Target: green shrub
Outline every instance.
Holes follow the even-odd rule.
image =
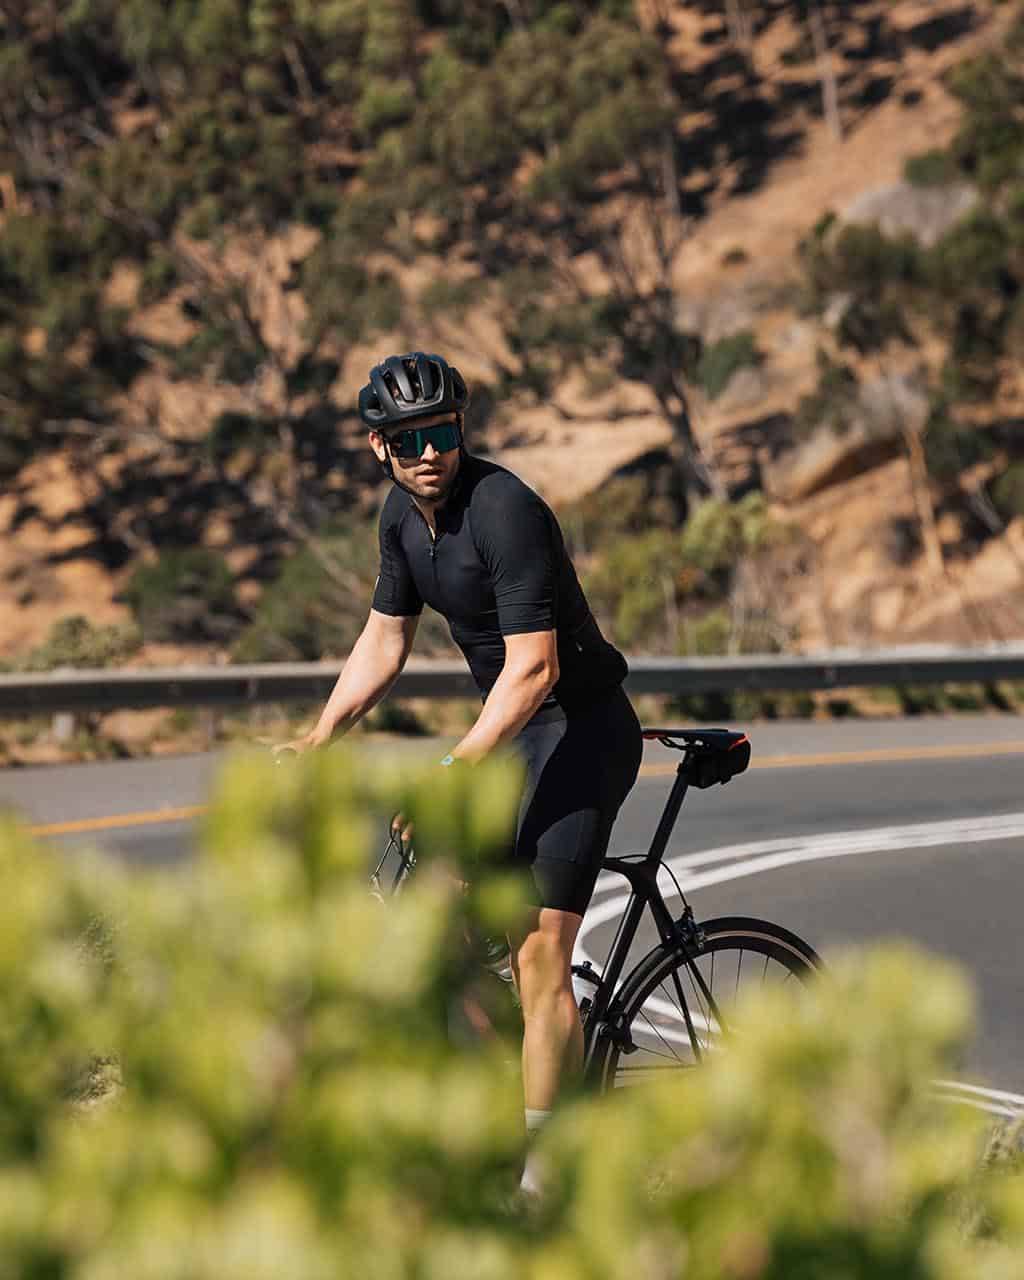
[[[711,575],[720,575],[732,569],[742,557],[760,553],[782,537],[782,527],[770,515],[766,499],[759,491],[746,494],[738,503],[710,498],[696,508],[684,527],[681,546],[683,555],[688,563]]]
[[[427,284],[419,295],[419,301],[424,310],[430,317],[459,315],[477,303],[486,292],[486,282],[481,279],[473,277],[455,281],[440,277]]]
[[[728,594],[732,570],[743,557],[759,554],[782,536],[782,529],[769,516],[766,501],[760,493],[750,493],[737,503],[709,499],[697,507],[680,533],[668,528],[654,528],[638,534],[625,534],[603,545],[596,564],[585,578],[585,591],[597,615],[609,621],[614,640],[627,647],[641,645],[646,651],[665,648],[674,652],[680,637],[672,632],[672,624],[684,604],[719,600]]]
[[[972,173],[983,186],[993,190],[1020,174],[1021,158],[1024,153],[1024,129],[1021,122],[1021,106],[1024,101],[1024,82],[1016,69],[995,50],[957,66],[949,78],[949,88],[964,106],[960,126],[952,150],[960,165]]]
[[[398,124],[409,117],[415,102],[415,90],[407,80],[375,79],[368,83],[356,108],[356,118],[359,129],[366,138],[371,138],[386,128]]]
[[[825,427],[841,435],[850,429],[857,419],[859,412],[859,383],[853,368],[841,361],[835,361],[820,347],[817,352],[818,384],[813,392],[801,398],[794,415],[794,434],[799,439],[805,438],[821,427]]]
[[[376,708],[364,722],[367,728],[373,731],[419,737],[426,735],[428,731],[420,717],[408,706],[392,698],[388,698]]]
[[[944,687],[939,685],[898,686],[902,715],[907,716],[942,713],[946,708],[946,701]]]
[[[955,158],[948,150],[934,149],[909,157],[904,164],[904,177],[909,183],[920,187],[943,186],[955,181],[961,176]]]
[[[976,712],[984,710],[986,705],[986,699],[983,687],[977,683],[949,684],[945,690],[947,704],[951,710],[963,712]]]
[[[85,668],[100,668],[118,664],[138,651],[144,639],[139,628],[133,624],[96,627],[81,615],[70,615],[59,620],[52,625],[46,640],[17,663],[17,668],[26,672],[47,671],[62,667]]]
[[[680,654],[687,656],[709,657],[722,656],[728,652],[730,639],[732,634],[732,620],[727,610],[719,608],[711,610],[696,618],[686,620],[681,628],[680,645]]]
[[[1008,237],[1004,222],[989,210],[975,210],[950,229],[926,254],[924,261],[924,277],[930,286],[951,297],[974,293],[980,290],[998,290],[1008,267]]]
[[[856,298],[844,309],[836,333],[838,345],[853,347],[862,355],[881,350],[891,341],[898,340],[909,343],[913,337],[908,329],[901,304],[892,299],[878,299]]]
[[[715,399],[724,392],[732,378],[743,367],[758,367],[763,358],[757,348],[754,334],[747,330],[724,338],[705,348],[697,366],[697,381],[711,400]]]
[[[559,520],[567,541],[574,555],[599,550],[626,534],[639,534],[647,531],[652,523],[652,505],[647,496],[647,487],[641,475],[615,477],[559,512]]]
[[[933,407],[925,424],[923,442],[926,464],[929,474],[941,482],[949,482],[956,479],[963,471],[991,455],[991,447],[986,435],[975,427],[961,424],[953,415],[948,403],[940,400]]]
[[[992,483],[992,501],[1002,518],[1007,522],[1024,515],[1024,462],[1014,462]]]
[[[836,234],[829,223],[801,244],[800,255],[812,304],[819,308],[834,294],[845,293],[870,300],[878,300],[891,288],[905,289],[921,281],[924,259],[920,248],[913,236],[887,237],[877,226],[845,225]]]
[[[266,586],[254,610],[252,620],[239,637],[231,654],[234,662],[289,661],[314,661],[349,651],[366,623],[378,562],[375,527],[369,523],[338,526],[318,541],[316,548],[300,548],[285,559],[278,577]]]
[[[236,634],[243,621],[235,595],[235,577],[225,558],[218,552],[203,547],[164,551],[155,562],[137,566],[119,596],[129,604],[145,639],[191,643],[207,641],[224,642]]]
[[[948,354],[942,370],[942,393],[950,402],[988,400],[997,388],[1000,375],[999,362],[1003,352],[1005,316],[1001,305],[993,302],[967,302],[957,306],[949,339]]]
[[[540,1140],[550,1174],[547,1202],[530,1217],[510,1200],[523,1150],[521,1084],[510,1059],[519,1029],[510,1019],[493,1044],[461,1046],[447,1031],[448,1014],[475,980],[463,939],[467,925],[500,932],[518,913],[517,887],[490,870],[514,820],[515,787],[494,761],[466,773],[390,766],[358,771],[354,756],[334,749],[277,769],[267,759],[230,761],[203,829],[201,853],[190,871],[152,869],[142,877],[112,859],[58,857],[8,821],[0,829],[0,859],[7,891],[0,902],[0,976],[5,1034],[0,1038],[1,1140],[8,1211],[0,1215],[0,1245],[12,1275],[217,1278],[463,1276],[489,1280],[628,1280],[640,1274],[711,1280],[742,1276],[963,1277],[992,1280],[1015,1274],[1024,1239],[1024,1190],[1011,1165],[981,1168],[981,1113],[937,1101],[931,1081],[952,1073],[970,1028],[970,992],[952,967],[905,946],[835,957],[830,978],[801,1002],[771,989],[739,1012],[735,1041],[706,1068],[599,1099],[567,1100]],[[414,821],[421,867],[402,895],[383,908],[365,892],[374,837],[397,806]],[[472,884],[463,895],[435,864],[442,862]]]
[[[266,351],[240,336],[235,327],[225,321],[215,321],[205,324],[181,345],[173,348],[169,352],[172,376],[188,378],[207,377],[215,379],[222,378],[238,385],[244,385],[252,380],[267,357]]]
[[[686,565],[678,535],[668,530],[656,529],[642,534],[621,537],[606,548],[597,564],[585,580],[585,589],[591,605],[600,616],[610,620],[612,634],[616,642],[627,647],[638,646],[649,649],[660,645],[667,625],[666,612],[679,593],[684,590]]]

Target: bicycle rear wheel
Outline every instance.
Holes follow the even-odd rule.
[[[780,986],[790,988],[797,999],[822,964],[815,950],[791,931],[765,921],[743,917],[722,917],[701,924],[702,944],[688,956],[666,946],[658,949],[627,982],[617,1003],[622,1013],[614,1034],[606,1035],[596,1049],[591,1069],[600,1091],[642,1084],[670,1072],[691,1069],[720,1050],[737,1000],[754,987]]]

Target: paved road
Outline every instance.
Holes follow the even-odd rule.
[[[668,859],[737,843],[809,837],[848,832],[890,832],[861,838],[859,849],[844,856],[778,865],[698,887],[691,894],[698,916],[745,912],[776,919],[807,938],[826,956],[844,943],[907,936],[964,964],[979,991],[979,1035],[960,1076],[1024,1094],[1024,935],[1019,918],[1024,896],[1024,838],[1014,826],[985,831],[984,820],[999,815],[1018,815],[1024,831],[1024,718],[979,716],[885,722],[763,724],[752,729],[757,767],[727,787],[689,794],[668,852]],[[53,837],[66,842],[97,841],[129,858],[147,861],[180,858],[191,842],[191,819],[160,816],[162,810],[200,805],[217,767],[216,756],[193,757],[0,772],[0,803],[14,806],[35,824],[101,827]],[[653,743],[645,754],[645,773],[624,808],[612,844],[616,853],[645,849],[670,785],[671,753]],[[401,743],[401,750],[440,755],[444,745],[421,740]],[[958,821],[955,834],[921,836],[919,825]],[[588,949],[599,956],[606,931],[597,927],[587,938]]]

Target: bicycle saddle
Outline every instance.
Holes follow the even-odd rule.
[[[723,784],[747,768],[751,754],[751,745],[746,733],[720,728],[695,730],[651,728],[641,730],[645,740],[656,740],[668,747],[687,752],[689,757],[691,781],[700,789],[717,783]]]

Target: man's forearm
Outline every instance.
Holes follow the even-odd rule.
[[[474,726],[451,753],[458,758],[474,761],[482,758],[501,743],[514,737],[538,709],[557,680],[557,674],[545,668],[534,671],[515,671],[505,668],[498,677]]]
[[[346,733],[383,698],[401,672],[405,656],[400,646],[382,648],[364,632],[356,642],[311,736],[319,744],[324,744],[334,736]]]

